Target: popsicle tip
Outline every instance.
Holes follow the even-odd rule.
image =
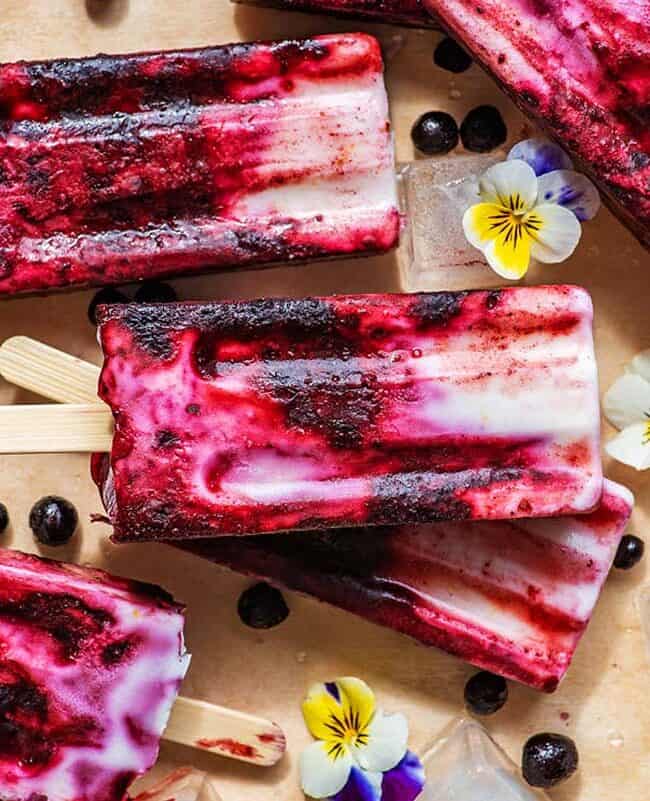
[[[2,364],[5,357],[9,354],[17,350],[21,350],[32,340],[24,335],[15,335],[6,339],[0,343],[0,374],[2,371]]]

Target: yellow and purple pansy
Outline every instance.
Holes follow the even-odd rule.
[[[317,739],[301,754],[300,767],[302,787],[305,794],[316,799],[332,799],[336,801],[413,801],[421,792],[424,785],[424,770],[417,756],[408,750],[408,722],[402,714],[387,715],[377,707],[374,692],[359,678],[345,677],[335,681],[313,685],[301,707],[308,730]]]
[[[621,462],[641,471],[650,468],[650,350],[645,350],[635,356],[627,366],[623,375],[617,379],[604,396],[603,405],[605,415],[611,424],[618,428],[620,433],[608,442],[605,447],[609,455]]]
[[[598,191],[587,177],[573,170],[571,161],[561,148],[546,139],[528,139],[515,145],[504,162],[493,165],[478,180],[478,194],[481,202],[471,206],[463,216],[463,228],[468,241],[483,253],[491,268],[504,278],[516,280],[525,276],[532,259],[545,263],[557,263],[565,260],[573,253],[581,237],[581,222],[593,218],[600,206]]]

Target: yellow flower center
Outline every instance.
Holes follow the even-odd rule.
[[[344,717],[331,713],[325,724],[332,734],[328,755],[334,760],[343,755],[349,746],[366,746],[368,743],[368,726],[361,726],[358,713],[351,710],[346,713]]]
[[[642,441],[642,444],[645,445],[650,444],[650,418],[646,423]]]
[[[519,192],[505,198],[499,198],[499,210],[488,216],[489,223],[488,228],[493,237],[499,236],[504,244],[516,249],[519,243],[525,238],[535,239],[537,232],[542,228],[543,222],[534,211],[526,212],[526,206]]]

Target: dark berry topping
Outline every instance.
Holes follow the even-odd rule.
[[[9,524],[9,516],[7,508],[4,504],[0,503],[0,534],[5,532]]]
[[[489,152],[505,142],[507,138],[507,129],[502,116],[498,109],[489,105],[483,105],[475,108],[467,114],[460,127],[460,136],[465,149],[475,152]]]
[[[503,707],[508,697],[508,687],[504,678],[486,671],[482,671],[472,676],[466,683],[464,694],[466,705],[471,712],[477,715],[489,715],[493,714]]]
[[[124,640],[108,644],[102,651],[102,660],[106,666],[113,666],[119,664],[129,653],[132,649],[133,643],[128,640]]]
[[[533,736],[526,743],[523,750],[522,763],[522,769],[524,777],[529,784],[536,787],[550,788],[569,778],[577,770],[579,758],[575,742],[562,734],[542,733]]]
[[[412,141],[418,150],[428,155],[443,154],[447,153],[457,146],[459,138],[458,126],[453,117],[446,112],[436,111],[424,113],[414,124],[411,131]]]
[[[46,496],[35,503],[31,510],[29,518],[29,524],[36,539],[44,545],[57,546],[67,543],[75,532],[78,522],[78,515],[74,506],[66,500],[57,496]]]
[[[173,302],[177,300],[177,293],[171,285],[159,282],[145,282],[139,287],[134,296],[134,300],[139,303],[156,303]]]
[[[92,299],[88,308],[88,317],[92,325],[97,325],[96,314],[97,307],[100,305],[123,304],[130,302],[128,297],[120,291],[111,287],[106,287],[97,292]]]
[[[433,58],[436,65],[444,69],[453,73],[461,73],[467,70],[472,64],[472,59],[466,52],[454,39],[447,37],[440,42],[435,49]]]
[[[643,540],[633,535],[625,535],[621,540],[614,561],[614,566],[619,569],[628,570],[635,566],[642,558],[644,554],[645,545]]]
[[[259,583],[245,590],[240,597],[238,604],[238,613],[243,623],[251,628],[262,629],[272,628],[283,622],[289,616],[289,610],[282,594],[276,589],[265,583]]]

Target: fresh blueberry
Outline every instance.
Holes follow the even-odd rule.
[[[475,108],[467,114],[460,127],[460,136],[464,147],[468,150],[481,153],[493,150],[507,140],[507,129],[502,116],[498,109],[490,105],[483,105]]]
[[[29,517],[29,524],[34,536],[40,543],[50,546],[59,546],[68,542],[74,534],[78,524],[78,515],[76,509],[69,501],[57,496],[46,496],[35,503],[31,510]]]
[[[524,746],[522,760],[522,769],[524,777],[529,784],[536,787],[550,788],[569,778],[577,770],[579,759],[578,752],[574,741],[564,735],[551,733],[541,733],[530,738]]]
[[[143,283],[138,289],[134,296],[134,300],[139,303],[156,303],[173,302],[177,300],[177,293],[171,285],[165,283],[152,281]]]
[[[645,545],[643,540],[633,535],[625,535],[621,540],[614,561],[614,566],[619,569],[628,570],[635,566],[642,558],[644,554]]]
[[[126,295],[117,289],[111,287],[107,287],[100,290],[95,294],[90,303],[88,309],[88,317],[92,325],[97,325],[96,314],[97,307],[100,305],[121,304],[128,303],[129,301]]]
[[[0,503],[0,534],[5,532],[9,524],[9,516],[7,508],[4,504]]]
[[[419,117],[412,127],[411,134],[412,140],[416,148],[423,153],[430,155],[443,154],[447,153],[457,146],[459,139],[459,135],[457,123],[452,116],[445,112],[439,111],[430,111]]]
[[[239,617],[245,625],[257,629],[267,629],[275,627],[284,621],[289,616],[289,610],[281,592],[266,583],[258,583],[245,590],[240,597],[238,604]]]
[[[489,715],[493,714],[503,707],[508,697],[508,688],[505,679],[486,671],[482,671],[473,675],[466,683],[464,693],[465,701],[469,710],[473,713],[479,715]]]
[[[467,70],[472,64],[472,59],[460,45],[453,38],[445,37],[436,47],[434,53],[434,63],[441,68],[454,73],[461,73]]]

